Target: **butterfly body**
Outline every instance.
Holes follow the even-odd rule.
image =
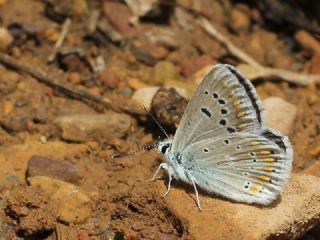
[[[165,195],[169,192],[172,178],[191,184],[194,188],[197,196],[197,204],[200,209],[200,203],[197,188],[198,187],[209,193],[222,196],[236,201],[249,203],[268,204],[274,200],[282,189],[291,172],[293,153],[291,145],[288,139],[276,130],[267,128],[264,119],[264,111],[260,100],[252,84],[230,65],[218,64],[212,70],[204,79],[191,99],[181,120],[173,140],[167,139],[158,143],[157,150],[165,156],[166,162],[161,164],[155,174],[154,179],[161,167],[167,171],[169,178],[168,190]]]

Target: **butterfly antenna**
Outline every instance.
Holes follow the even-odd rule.
[[[119,158],[128,157],[134,155],[139,152],[145,150],[149,151],[150,150],[155,147],[156,147],[156,144],[149,144],[145,146],[134,151],[127,153],[120,153],[112,155],[112,158]]]
[[[149,112],[142,104],[141,107],[146,113],[147,114],[151,117],[158,126],[168,139],[169,139],[169,136],[162,126],[159,122],[151,112]]]

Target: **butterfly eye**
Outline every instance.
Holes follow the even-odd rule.
[[[161,151],[164,155],[165,154],[167,150],[170,146],[170,144],[168,144],[164,145],[161,149]]]

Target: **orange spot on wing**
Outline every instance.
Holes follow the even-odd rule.
[[[233,104],[235,106],[240,105],[241,101],[239,100],[235,100]]]
[[[274,168],[271,166],[267,166],[263,167],[263,170],[266,171],[270,172],[273,171]]]
[[[253,194],[257,194],[262,187],[262,185],[260,184],[256,184],[252,186],[251,189],[251,193]]]
[[[265,158],[264,157],[263,162],[270,163],[274,162],[274,158]]]
[[[267,150],[263,150],[258,153],[262,155],[267,155],[271,153],[271,152]]]
[[[252,146],[256,146],[259,145],[259,142],[255,141],[254,141],[250,142],[251,147]]]
[[[245,111],[240,111],[242,112],[237,113],[237,117],[239,118],[244,116],[245,115]]]
[[[260,179],[266,182],[270,182],[270,177],[266,175],[262,175],[258,177],[260,178]]]

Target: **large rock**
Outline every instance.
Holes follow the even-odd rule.
[[[51,159],[43,156],[35,155],[30,158],[30,159],[28,163],[27,174],[28,177],[40,176],[44,176],[53,178],[68,182],[75,183],[79,181],[80,177],[78,171],[74,165],[70,163]]]
[[[293,174],[279,199],[268,207],[262,207],[246,204],[237,203],[204,194],[200,194],[200,199],[202,206],[202,211],[200,212],[195,203],[195,197],[192,187],[188,188],[180,188],[173,185],[173,188],[165,199],[165,201],[169,209],[177,218],[181,220],[183,225],[188,231],[193,238],[202,240],[209,239],[294,239],[300,237],[319,222],[320,216],[320,179],[309,175],[301,175]],[[158,181],[156,186],[159,192],[159,196],[166,191],[166,187],[163,181]]]
[[[57,117],[53,122],[61,129],[61,137],[65,140],[78,142],[82,142],[94,140],[114,138],[119,138],[125,135],[129,131],[131,124],[131,120],[129,116],[125,114],[113,113],[106,114],[98,114],[94,115],[88,114],[79,114]]]
[[[69,223],[80,223],[84,222],[88,218],[89,218],[92,212],[91,200],[90,196],[79,187],[72,184],[61,181],[56,179],[40,176],[36,177],[29,177],[28,180],[31,186],[38,187],[42,189],[51,196],[52,199],[58,202],[58,216],[59,220]]]

